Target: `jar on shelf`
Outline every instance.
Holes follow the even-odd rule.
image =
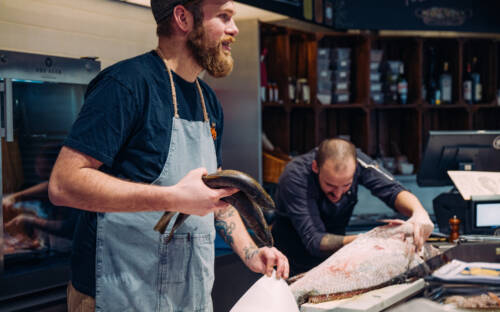
[[[301,102],[305,104],[309,104],[310,102],[310,88],[308,84],[308,82],[306,78],[300,78],[298,79],[297,80],[297,99]]]
[[[290,103],[294,103],[296,99],[296,83],[293,78],[294,77],[288,77],[288,96]]]

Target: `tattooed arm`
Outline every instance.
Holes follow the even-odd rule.
[[[219,233],[228,245],[230,245],[235,252],[252,271],[264,274],[271,276],[274,267],[276,266],[276,274],[277,278],[288,278],[289,268],[288,261],[286,257],[274,247],[271,248],[267,247],[258,248],[255,244],[247,231],[245,226],[237,210],[234,207],[230,206],[220,210],[215,213],[215,226]]]
[[[238,212],[234,207],[230,206],[228,208],[222,209],[215,213],[215,225],[217,230],[226,243],[238,254],[243,261],[250,259],[253,254],[252,252],[258,249],[248,233]]]

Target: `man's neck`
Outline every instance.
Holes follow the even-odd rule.
[[[202,69],[193,57],[191,53],[187,47],[186,42],[180,42],[176,38],[170,39],[171,38],[160,37],[158,45],[160,49],[167,61],[167,63],[171,70],[184,79],[190,82],[194,82]]]

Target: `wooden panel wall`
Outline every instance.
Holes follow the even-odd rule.
[[[0,49],[69,57],[96,56],[100,59],[104,68],[116,62],[145,52],[155,47],[157,43],[155,31],[156,27],[153,17],[149,8],[142,7],[109,0],[8,0],[0,2]]]

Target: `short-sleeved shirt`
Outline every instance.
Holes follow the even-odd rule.
[[[113,176],[135,182],[152,183],[160,174],[166,161],[170,145],[172,122],[174,111],[169,77],[162,59],[152,51],[118,63],[104,70],[89,84],[85,97],[85,102],[64,144],[66,146],[79,151],[96,159],[103,163],[100,170]],[[85,211],[79,219],[73,243],[73,252],[71,261],[73,286],[82,293],[95,297],[95,271],[96,213]],[[178,100],[178,112],[181,119],[192,121],[202,121],[204,117],[199,93],[195,82],[188,82],[173,72],[173,78]],[[223,112],[214,92],[207,84],[200,80],[210,122],[217,135],[214,141],[217,157],[218,167],[222,166],[221,151],[221,139],[223,128]]]
[[[317,153],[317,148],[305,154],[294,158],[286,167],[279,180],[275,196],[278,217],[272,229],[276,247],[288,257],[294,275],[308,270],[325,260],[326,256],[319,249],[321,240],[325,234],[345,235],[345,231],[357,200],[358,185],[360,184],[368,188],[374,196],[378,197],[393,209],[397,194],[406,189],[393,178],[390,174],[375,166],[373,159],[358,150],[357,155],[357,164],[351,187],[341,198],[339,202],[335,203],[331,202],[320,188],[318,176],[312,169],[312,163]]]

